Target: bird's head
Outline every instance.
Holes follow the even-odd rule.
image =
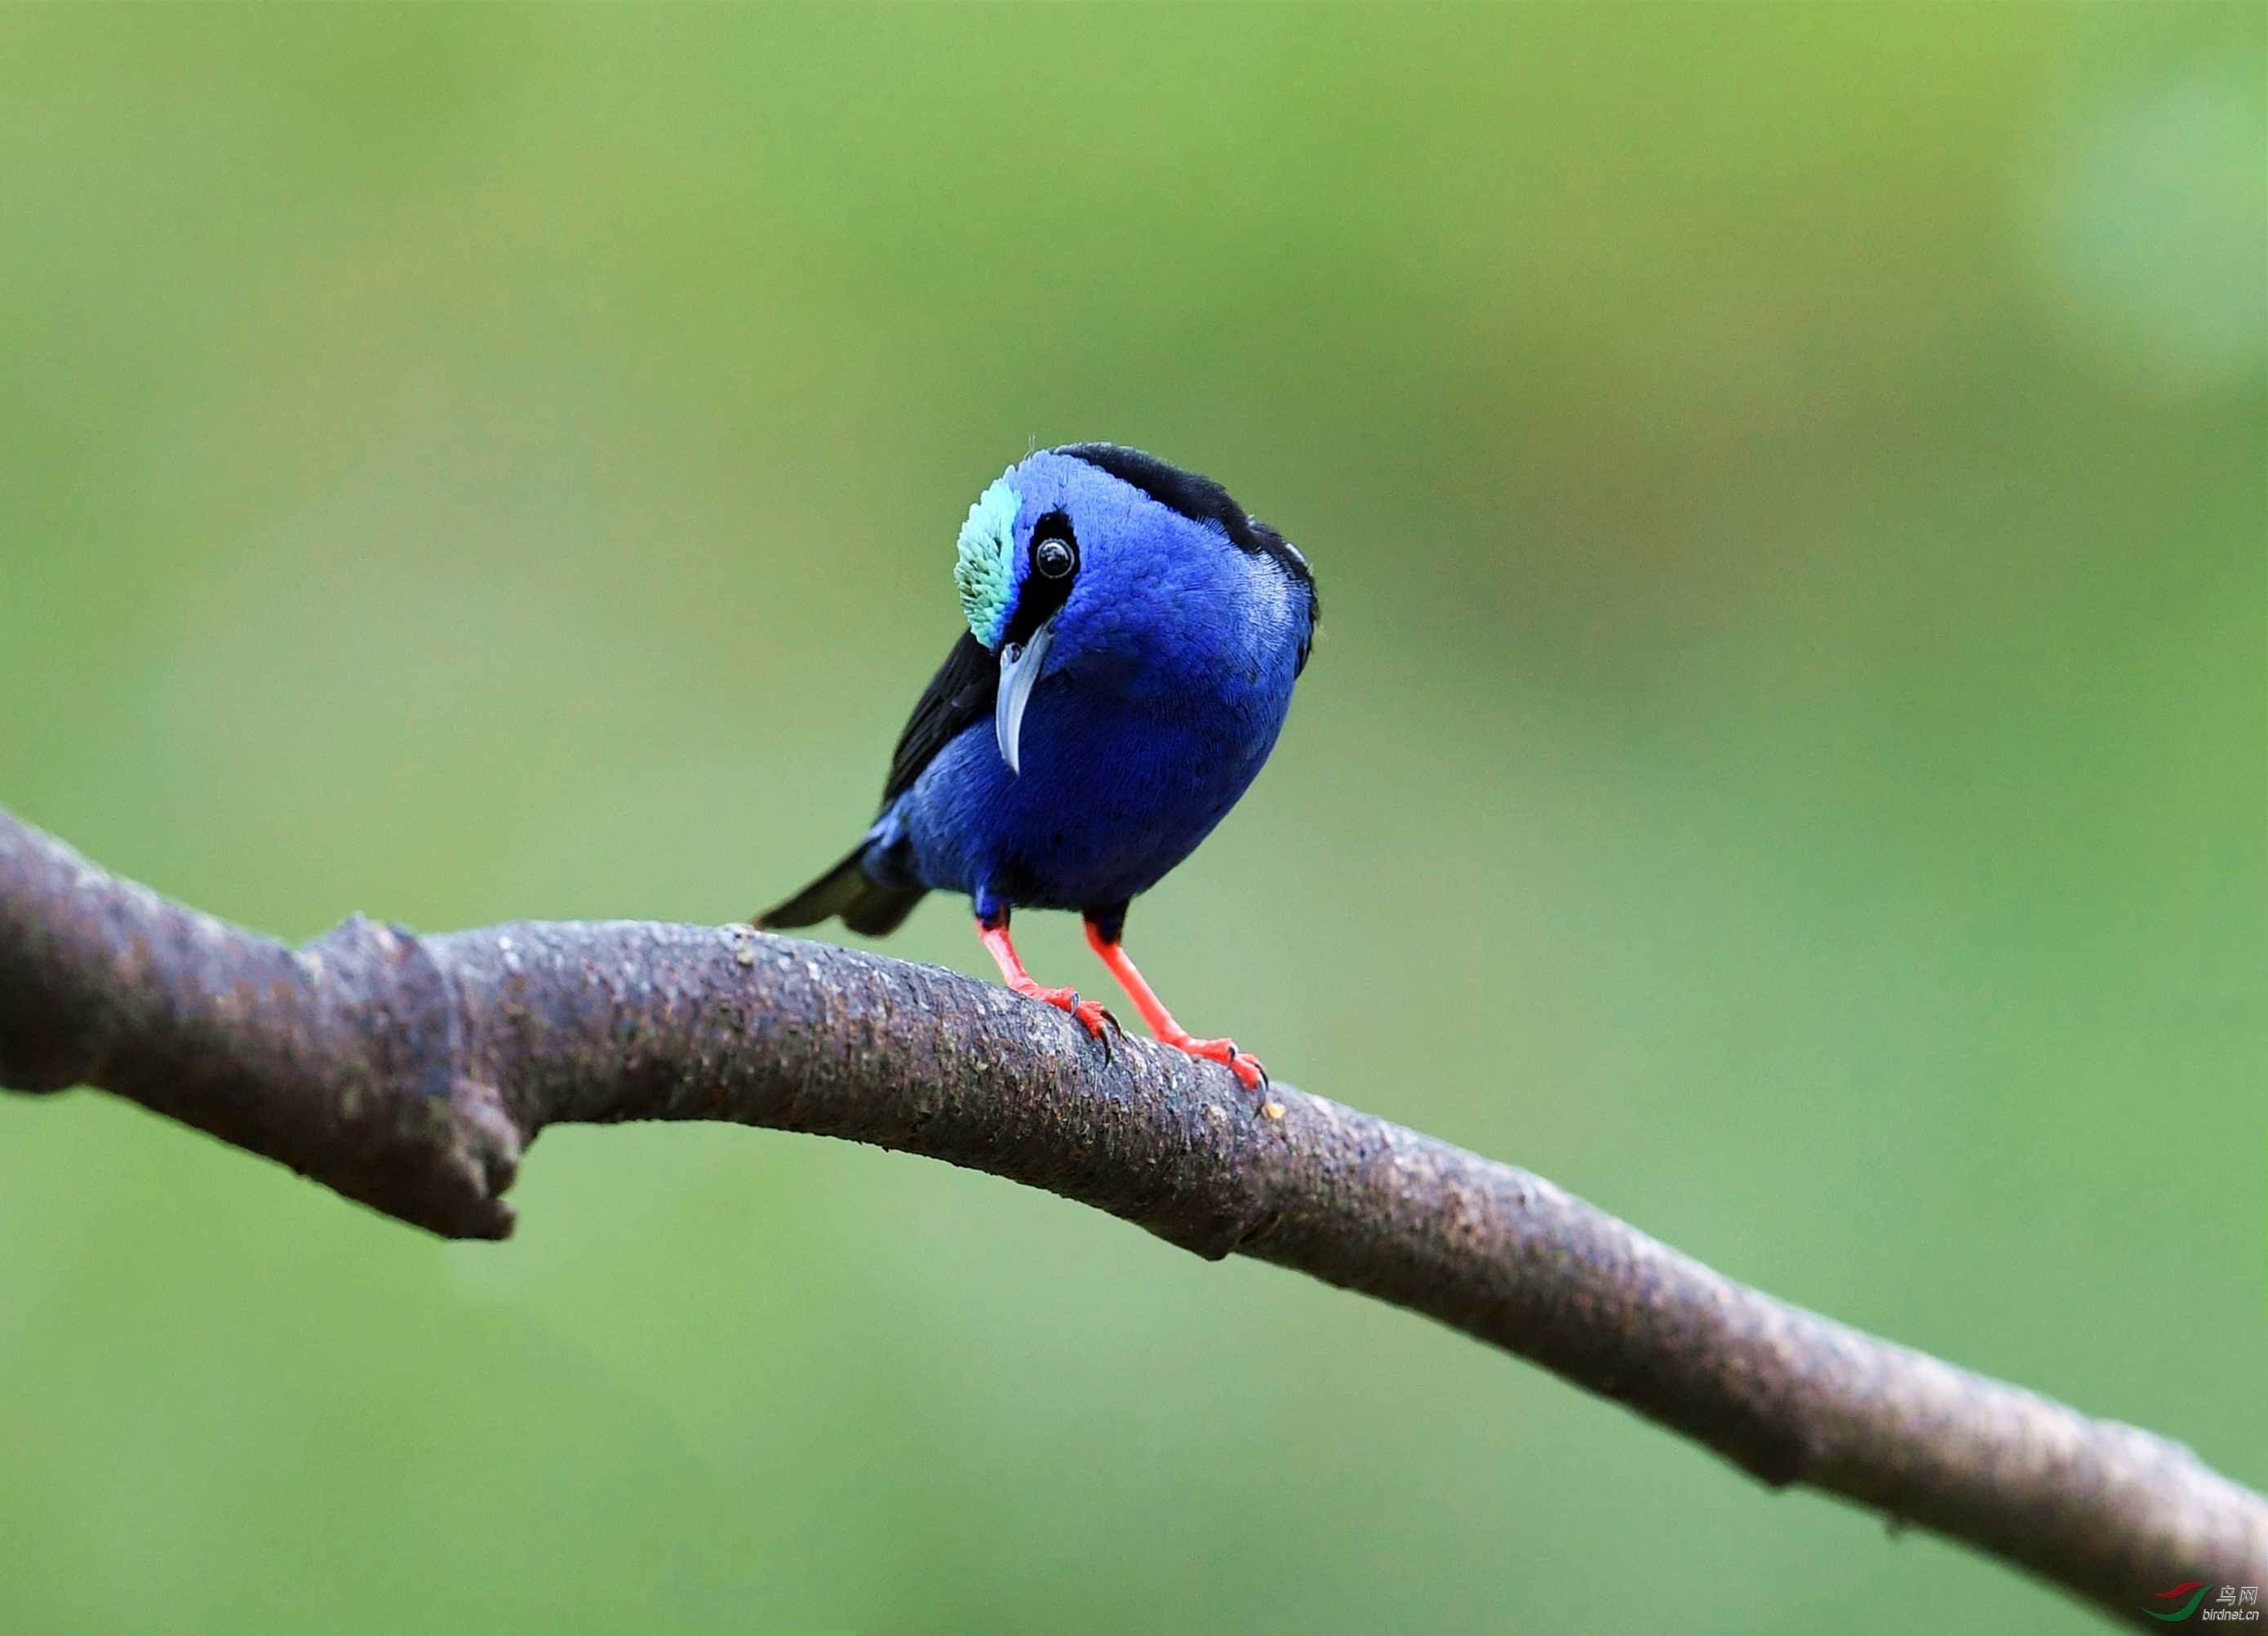
[[[1296,664],[1303,666],[1316,612],[1312,578],[1303,556],[1277,532],[1247,514],[1219,484],[1121,444],[1082,444],[1039,451],[1006,471],[973,504],[960,533],[954,578],[971,633],[1000,663],[995,730],[1004,759],[1016,770],[1021,719],[1034,685],[1075,651],[1106,659],[1113,648],[1129,664],[1138,649],[1219,637],[1256,613],[1278,612],[1298,643]]]

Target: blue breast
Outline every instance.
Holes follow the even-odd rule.
[[[988,720],[950,743],[873,829],[882,851],[909,862],[916,884],[974,895],[981,913],[990,901],[1064,910],[1118,906],[1149,888],[1190,854],[1241,796],[1268,758],[1285,718],[1307,623],[1305,596],[1268,595],[1258,605],[1239,597],[1212,620],[1181,610],[1166,641],[1159,630],[1066,630],[1066,657],[1035,687],[1023,723],[1020,775],[1006,768]],[[1273,565],[1253,561],[1250,573],[1274,576]]]

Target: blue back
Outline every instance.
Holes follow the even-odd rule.
[[[1251,783],[1276,742],[1314,629],[1314,598],[1298,554],[1269,536],[1272,552],[1240,547],[1220,523],[1193,518],[1086,459],[1051,450],[1029,457],[1005,476],[1016,498],[1012,549],[1018,595],[1029,569],[1033,531],[1041,519],[1060,512],[1076,533],[1080,562],[1023,720],[1018,774],[1002,759],[989,716],[952,738],[873,825],[869,867],[880,878],[971,894],[981,914],[1013,905],[1069,909],[1112,909],[1153,884],[1199,845]]]

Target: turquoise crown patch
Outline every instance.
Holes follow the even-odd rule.
[[[971,633],[989,649],[997,649],[1006,622],[1013,591],[1014,525],[1022,499],[1005,476],[991,484],[971,507],[959,534],[954,579]]]

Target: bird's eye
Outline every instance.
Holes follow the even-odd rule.
[[[1034,562],[1039,573],[1049,579],[1061,579],[1070,575],[1076,567],[1076,554],[1071,545],[1062,539],[1049,539],[1042,541],[1035,547]]]

